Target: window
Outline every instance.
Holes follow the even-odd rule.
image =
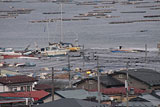
[[[17,88],[15,87],[11,89],[13,90],[11,91],[17,91]]]
[[[46,47],[46,51],[49,51],[50,49],[50,47]]]
[[[24,87],[21,87],[21,91],[24,91]]]
[[[27,91],[30,91],[30,86],[27,86]]]
[[[123,74],[120,74],[119,77],[120,79],[124,78]]]

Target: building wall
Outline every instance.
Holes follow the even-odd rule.
[[[77,88],[90,90],[95,89],[97,89],[97,86],[98,82],[94,80],[87,80],[77,85]],[[100,85],[100,87],[101,89],[106,88],[102,85]]]
[[[134,87],[141,89],[149,89],[150,87],[144,83],[133,78],[129,76],[129,80],[128,78],[129,82],[129,86]],[[124,83],[126,79],[126,75],[124,74],[118,74],[116,75],[115,75],[112,77]]]
[[[33,85],[34,87],[34,83],[20,83],[22,84],[18,84],[6,85],[0,84],[0,92],[14,91],[34,91],[33,87],[34,89]]]

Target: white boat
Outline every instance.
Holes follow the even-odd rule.
[[[18,52],[16,52],[12,49],[14,48],[0,48],[0,55],[22,55],[22,53]]]
[[[56,43],[54,44],[47,46],[49,47],[41,48],[40,52],[42,56],[52,57],[61,56],[67,55],[68,51],[67,49],[61,48],[59,44]]]

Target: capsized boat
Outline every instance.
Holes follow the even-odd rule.
[[[52,57],[61,56],[67,55],[68,51],[68,50],[60,46],[62,45],[55,43],[53,44],[51,46],[51,44],[48,46],[44,48],[41,48],[40,53],[42,56]]]

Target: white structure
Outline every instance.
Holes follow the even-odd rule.
[[[0,92],[16,91],[34,91],[34,89],[33,89],[36,84],[37,84],[37,80],[35,78],[26,76],[24,75],[17,75],[19,76],[4,77],[0,77]]]

